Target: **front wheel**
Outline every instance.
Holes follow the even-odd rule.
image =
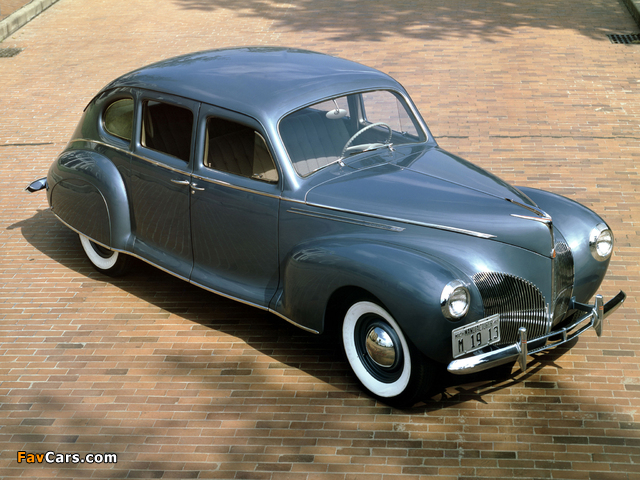
[[[409,407],[424,399],[432,383],[433,373],[430,363],[405,337],[398,324],[384,308],[370,301],[357,301],[347,311],[343,320],[342,335],[345,354],[353,371],[364,387],[376,397],[391,405],[399,407]]]
[[[119,276],[124,274],[129,270],[130,264],[130,256],[106,248],[94,242],[84,235],[79,234],[80,240],[85,253],[95,269],[104,274],[111,276]]]

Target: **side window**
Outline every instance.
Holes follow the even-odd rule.
[[[193,120],[193,113],[189,109],[161,102],[148,100],[143,102],[142,129],[141,144],[146,147],[175,157],[188,163],[190,155]]]
[[[204,165],[209,168],[224,172],[243,176],[275,184],[278,180],[278,173],[263,137],[252,128],[232,121],[214,117],[209,117],[207,123],[205,141]]]
[[[117,137],[131,142],[132,134],[134,107],[133,99],[125,98],[116,101],[110,104],[105,111],[103,117],[104,128],[106,132]]]

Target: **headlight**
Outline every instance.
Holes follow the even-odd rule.
[[[612,231],[608,228],[606,224],[602,223],[596,226],[591,232],[589,238],[589,245],[592,256],[599,261],[603,261],[609,258],[612,252],[614,239]]]
[[[468,290],[462,281],[458,280],[455,280],[448,283],[444,288],[441,295],[441,308],[445,317],[453,320],[461,318],[469,311],[470,295]]]

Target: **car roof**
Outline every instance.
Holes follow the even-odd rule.
[[[333,96],[358,90],[377,89],[391,89],[404,91],[400,84],[387,75],[375,69],[351,61],[312,51],[279,47],[245,47],[199,52],[164,60],[125,74],[104,87],[100,93],[119,87],[136,87],[180,96],[250,115],[259,120],[277,121],[283,115],[302,106]]]

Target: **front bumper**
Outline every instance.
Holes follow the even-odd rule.
[[[613,299],[604,304],[602,295],[596,295],[595,305],[586,305],[575,302],[569,307],[586,313],[570,325],[530,340],[536,342],[544,340],[544,345],[531,350],[527,350],[527,339],[526,328],[522,327],[519,329],[520,341],[511,345],[493,351],[464,358],[453,360],[447,367],[448,371],[454,374],[467,374],[481,371],[507,363],[518,360],[522,371],[526,370],[528,355],[538,353],[555,347],[572,340],[587,330],[592,327],[598,336],[602,334],[603,320],[606,318],[621,306],[626,298],[626,294],[621,290]],[[554,337],[561,337],[558,339],[550,340]]]

